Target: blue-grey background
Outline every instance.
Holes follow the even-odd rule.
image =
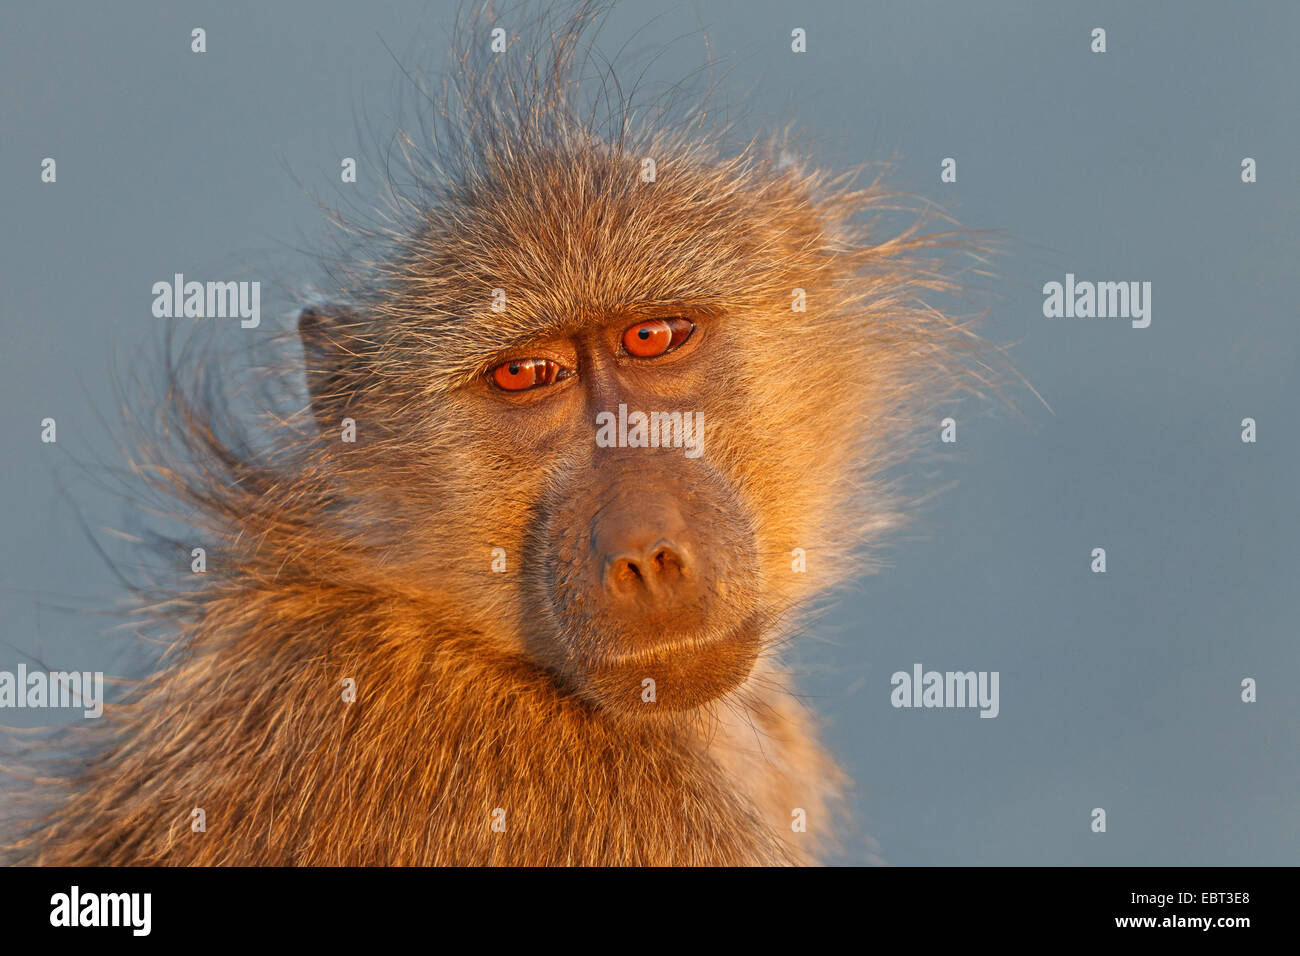
[[[756,134],[795,121],[827,166],[893,159],[896,187],[945,204],[968,227],[1006,233],[985,327],[1052,408],[1019,391],[1016,415],[996,406],[961,419],[955,455],[925,482],[949,486],[889,553],[890,567],[866,581],[820,624],[795,661],[811,705],[826,718],[829,743],[857,782],[855,821],[890,864],[1295,864],[1300,857],[1297,487],[1300,337],[1294,267],[1298,257],[1300,120],[1295,52],[1300,5],[1277,3],[634,2],[612,13],[601,47],[661,54],[650,76],[668,83],[706,65],[704,35],[722,93]],[[122,592],[79,528],[72,501],[94,528],[116,526],[125,509],[77,463],[120,460],[102,423],[115,420],[113,371],[146,359],[161,330],[149,313],[151,283],[172,277],[298,280],[324,221],[303,187],[336,201],[340,157],[368,154],[354,118],[389,131],[401,85],[393,58],[427,45],[440,63],[452,6],[417,2],[9,4],[0,8],[0,344],[1,670],[37,653],[49,666],[129,671],[132,642],[90,611],[112,607]],[[973,711],[892,709],[888,676],[917,662],[938,670],[1000,670],[1001,716],[987,721]],[[1153,324],[1042,318],[1042,285],[1069,271],[1082,279],[1152,281]],[[39,442],[39,421],[58,419],[58,445]],[[1107,548],[1109,573],[1089,572],[1091,548]],[[851,836],[849,862],[872,858],[868,840]],[[1259,703],[1240,702],[1241,678],[1259,680]],[[1090,53],[1090,30],[1107,28],[1109,53]],[[189,52],[192,27],[207,28],[208,53]],[[938,181],[943,157],[958,159],[958,183]],[[1258,420],[1258,444],[1240,442],[1241,418]],[[44,156],[57,158],[58,184],[39,182]],[[808,30],[808,53],[790,53],[792,27]],[[1090,832],[1091,808],[1107,809],[1108,833]],[[1241,183],[1240,160],[1257,159],[1259,182]],[[9,711],[9,725],[50,720]]]

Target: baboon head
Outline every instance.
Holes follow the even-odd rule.
[[[915,234],[881,237],[855,218],[884,200],[884,193],[806,171],[771,149],[748,147],[728,156],[698,124],[640,130],[627,122],[606,136],[576,115],[562,68],[545,81],[513,84],[527,101],[502,103],[490,78],[461,92],[460,137],[413,177],[418,191],[393,207],[405,220],[340,304],[307,309],[299,319],[324,467],[341,502],[334,519],[381,555],[389,583],[453,608],[460,626],[523,654],[600,708],[642,714],[693,709],[745,687],[814,593],[857,570],[852,549],[895,517],[880,477],[914,429],[916,399],[934,395],[959,333],[920,302],[920,294],[944,284],[916,260],[933,242]],[[356,442],[339,441],[343,419],[355,421]]]

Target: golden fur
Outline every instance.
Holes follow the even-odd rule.
[[[873,214],[897,208],[889,192],[782,160],[784,145],[726,151],[702,108],[649,120],[604,79],[595,106],[579,106],[587,7],[550,30],[539,22],[531,50],[462,61],[429,130],[400,140],[404,163],[378,227],[352,226],[346,235],[360,252],[335,266],[336,294],[302,318],[311,409],[302,402],[301,365],[281,351],[260,375],[288,382],[296,413],[242,414],[223,366],[179,361],[154,430],[157,443],[132,469],[195,528],[168,556],[180,573],[142,592],[141,618],[172,643],[157,671],[107,715],[77,772],[36,793],[50,809],[10,844],[11,859],[43,864],[752,864],[816,862],[835,850],[845,824],[837,814],[847,782],[817,742],[815,726],[780,663],[780,649],[803,625],[811,603],[871,567],[869,546],[898,524],[904,503],[890,472],[937,424],[937,404],[973,381],[974,337],[924,301],[952,288],[941,253],[963,240],[952,233],[883,234]],[[711,317],[707,354],[658,393],[706,415],[708,473],[752,559],[729,547],[729,617],[757,621],[761,652],[747,681],[697,708],[646,717],[609,708],[571,665],[564,572],[563,507],[591,470],[591,418],[561,426],[530,411],[508,419],[474,389],[502,351],[667,303]],[[208,573],[196,576],[174,559],[196,544],[208,548]],[[357,444],[338,441],[341,418],[357,421]],[[490,572],[491,550],[508,552],[507,573]],[[459,32],[480,46],[488,30],[470,23]],[[508,310],[491,310],[492,289],[507,289]],[[656,181],[641,182],[642,158],[656,159]],[[792,572],[793,549],[806,549],[807,573]],[[806,290],[807,312],[791,311],[793,289]],[[193,808],[206,811],[206,832],[191,831]],[[791,830],[795,809],[807,812],[808,833]],[[343,679],[356,680],[357,701],[343,702]]]

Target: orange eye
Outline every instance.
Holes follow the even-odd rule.
[[[623,346],[629,354],[642,358],[650,358],[662,355],[678,347],[688,339],[694,328],[693,323],[684,318],[672,317],[664,319],[653,319],[641,322],[628,328],[623,335]]]
[[[517,359],[498,365],[492,372],[492,379],[497,386],[506,391],[521,391],[544,385],[548,385],[555,381],[560,371],[559,363],[545,359]]]

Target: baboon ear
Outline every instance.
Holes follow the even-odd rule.
[[[362,359],[359,322],[353,313],[343,307],[331,305],[309,306],[300,313],[298,327],[304,353],[306,381],[314,414],[320,428],[336,429],[352,403],[359,384]]]

